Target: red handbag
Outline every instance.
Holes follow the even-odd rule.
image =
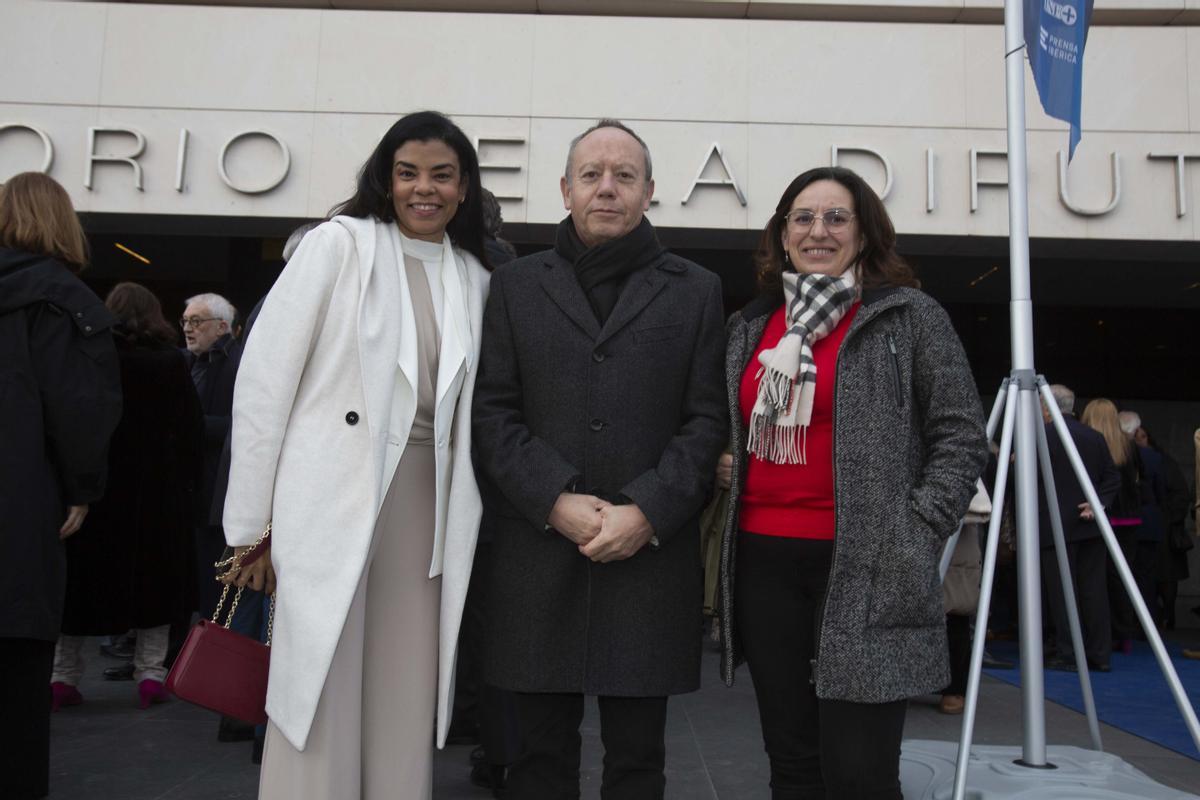
[[[230,589],[227,584],[223,590],[212,619],[198,621],[191,629],[167,677],[166,688],[181,699],[228,716],[254,724],[266,724],[265,705],[275,598],[272,594],[266,645],[229,629],[243,589],[238,587],[224,624],[220,623],[221,610]]]

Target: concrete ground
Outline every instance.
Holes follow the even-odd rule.
[[[89,647],[90,659],[81,689],[86,702],[53,715],[51,797],[57,800],[252,800],[257,794],[257,768],[250,763],[250,743],[218,744],[215,715],[177,700],[140,712],[133,682],[105,682],[101,676],[103,668],[117,663]],[[765,800],[769,798],[767,761],[762,748],[753,691],[746,670],[739,671],[737,686],[727,690],[719,680],[716,653],[706,651],[701,691],[671,700],[667,726],[667,797],[679,800]],[[1104,747],[1165,786],[1200,793],[1200,762],[1102,724]],[[975,741],[979,745],[1019,745],[1021,740],[1020,690],[987,677],[983,678]],[[468,746],[458,746],[436,753],[435,800],[486,800],[491,794],[469,784]],[[906,739],[958,741],[962,718],[938,714],[936,697],[914,699],[907,716]],[[1047,743],[1091,747],[1084,716],[1050,702],[1046,707]],[[599,797],[601,754],[597,713],[592,704],[584,721],[583,798]],[[1200,637],[1193,632],[1179,636],[1196,646]],[[1162,712],[1176,715],[1174,707]]]

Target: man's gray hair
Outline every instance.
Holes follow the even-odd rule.
[[[1073,391],[1066,386],[1061,384],[1052,384],[1049,388],[1062,414],[1072,414],[1075,403],[1075,395]]]
[[[197,303],[205,305],[213,316],[224,321],[232,328],[233,323],[236,316],[236,309],[227,299],[220,295],[213,293],[205,293],[188,298],[185,302],[185,306]]]
[[[282,257],[285,263],[290,261],[292,256],[295,252],[304,236],[321,223],[317,221],[304,224],[297,228],[291,233],[286,241],[282,250]]]
[[[573,158],[576,147],[581,140],[593,132],[605,128],[614,128],[625,132],[637,141],[642,147],[645,163],[645,174],[644,179],[647,184],[652,178],[652,161],[648,147],[643,139],[630,128],[620,121],[614,118],[602,118],[595,124],[574,138],[570,144],[567,157],[564,175],[569,185],[572,181],[572,168]]]
[[[1142,422],[1139,413],[1132,411],[1121,411],[1118,415],[1119,424],[1123,432],[1128,436],[1133,436],[1136,432],[1138,428],[1142,426]]]

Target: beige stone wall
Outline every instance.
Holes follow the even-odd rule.
[[[82,211],[284,217],[317,217],[349,192],[355,172],[382,131],[402,112],[431,107],[450,113],[480,142],[486,184],[503,197],[508,221],[551,223],[563,215],[557,184],[569,138],[600,116],[621,116],[647,138],[655,159],[658,201],[650,216],[658,225],[758,230],[787,182],[804,168],[830,163],[834,146],[881,191],[890,175],[889,207],[902,233],[1005,235],[1006,191],[986,184],[1005,176],[1004,157],[979,154],[973,193],[971,151],[1001,151],[1005,148],[1002,28],[998,25],[746,19],[442,13],[124,3],[18,2],[0,3],[0,48],[6,63],[0,89],[0,178],[42,165],[46,150],[40,131],[54,149],[50,172],[66,186]],[[1045,117],[1027,80],[1031,235],[1073,238],[1194,240],[1200,166],[1188,161],[1180,188],[1174,162],[1148,154],[1200,154],[1200,28],[1179,25],[1095,26],[1085,58],[1084,137],[1068,176],[1063,200],[1056,155],[1067,146],[1066,126]],[[141,191],[128,164],[95,162],[87,189],[89,128],[134,130],[144,136]],[[100,131],[93,152],[117,157],[133,152],[135,133]],[[1111,212],[1088,215],[1112,203],[1112,153],[1119,160],[1120,198]],[[264,132],[233,141],[223,162],[232,188],[221,179],[218,156],[232,137],[247,131]],[[726,166],[738,187],[694,185],[695,178],[727,179]],[[284,179],[268,192],[250,193],[284,174],[282,143],[289,159]],[[1138,8],[1168,8],[1158,0]]]

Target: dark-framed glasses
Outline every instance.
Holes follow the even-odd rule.
[[[806,209],[799,209],[789,212],[785,217],[790,227],[799,230],[806,230],[812,227],[818,218],[822,221],[827,231],[834,232],[844,231],[856,215],[844,208],[833,208],[818,214]]]
[[[179,320],[179,324],[182,329],[193,328],[197,328],[209,321],[213,321],[219,318],[184,317]]]

